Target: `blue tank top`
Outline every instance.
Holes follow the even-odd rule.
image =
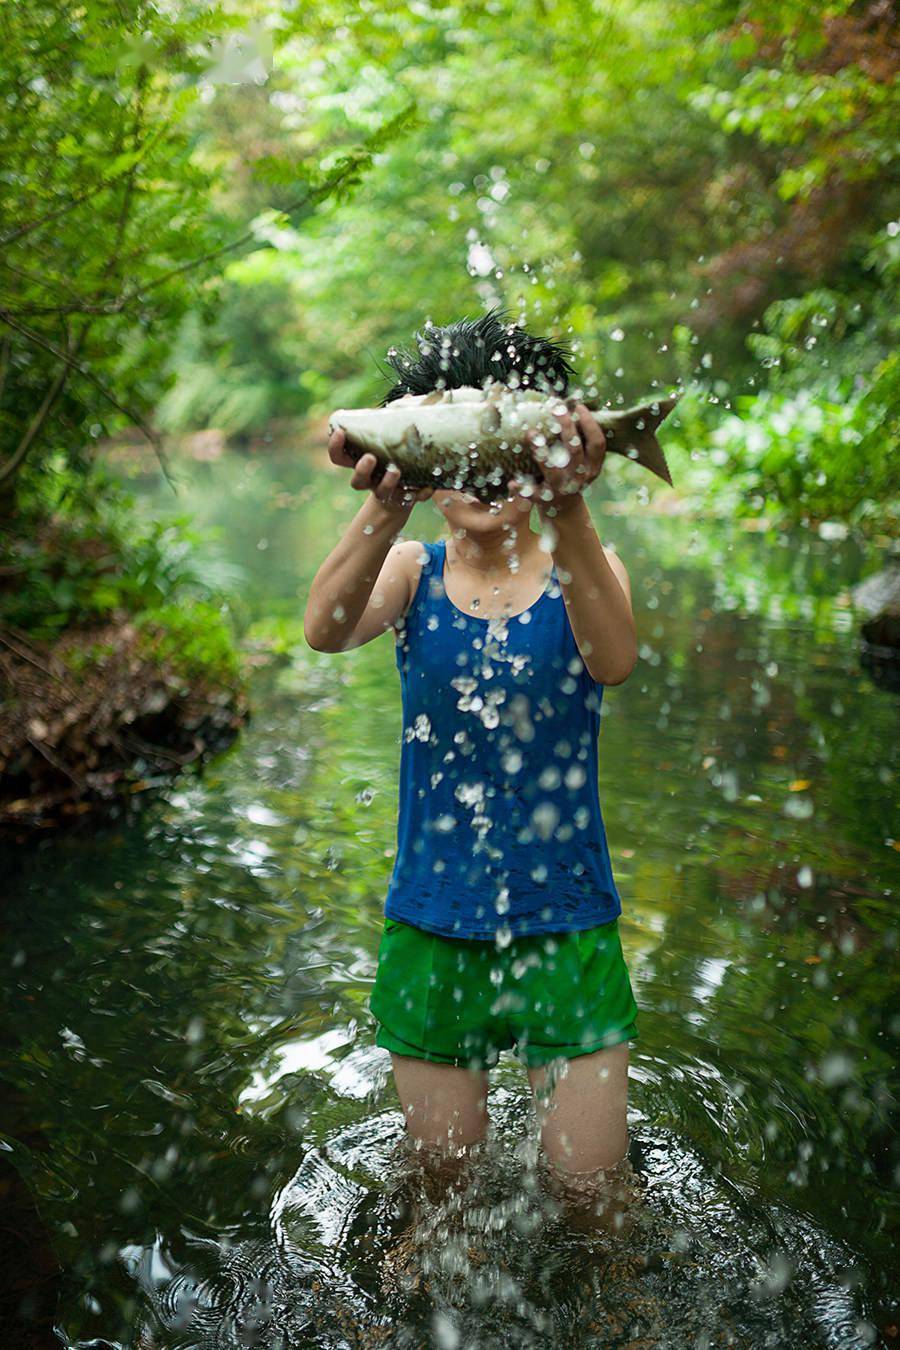
[[[384,915],[445,936],[504,940],[527,934],[580,930],[611,921],[621,913],[598,796],[598,745],[603,685],[591,678],[578,651],[555,570],[537,602],[511,618],[485,619],[463,613],[447,597],[444,584],[445,541],[423,545],[427,555],[410,608],[398,623],[395,653],[401,681],[402,722],[397,849]]]

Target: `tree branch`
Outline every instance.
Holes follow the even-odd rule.
[[[167,482],[177,494],[177,485],[171,474],[162,445],[162,438],[143,419],[135,410],[120,403],[103,382],[88,369],[43,337],[16,321],[12,314],[4,308],[0,306],[0,322],[6,323],[36,345],[49,352],[68,367],[75,370],[96,387],[106,400],[138,427],[152,444]]]
[[[5,334],[0,342],[0,402],[2,402],[10,361],[11,351],[11,339],[8,334]]]
[[[165,273],[144,285],[133,288],[130,292],[126,292],[116,303],[118,308],[122,308],[133,300],[141,298],[148,292],[170,280],[240,247],[244,244],[257,239],[252,229],[231,241],[195,258],[189,260]],[[344,165],[340,172],[317,188],[310,189],[305,196],[283,208],[283,214],[290,215],[303,206],[313,204],[322,197],[326,196],[350,174],[355,167],[352,161]]]
[[[53,405],[61,392],[69,373],[69,366],[65,361],[61,365],[53,382],[48,390],[42,403],[16,449],[4,465],[0,465],[0,486],[17,473],[34,443]]]
[[[75,195],[47,214],[24,224],[7,235],[0,238],[0,249],[5,248],[50,223],[116,184],[120,178],[132,174],[137,165],[133,165],[107,177],[83,192]],[[174,118],[169,118],[154,132],[143,149],[143,155],[158,141],[167,127],[173,124]]]

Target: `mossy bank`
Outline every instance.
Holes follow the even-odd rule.
[[[130,496],[108,478],[83,483],[59,467],[5,524],[0,539],[0,834],[27,837],[82,819],[123,815],[166,778],[223,750],[249,715],[245,675],[237,641],[239,618],[186,517],[142,521]]]

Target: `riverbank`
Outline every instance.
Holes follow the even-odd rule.
[[[217,568],[211,538],[183,516],[142,517],[132,496],[100,465],[82,477],[52,466],[22,490],[0,536],[0,835],[23,839],[86,817],[128,813],[149,789],[218,752],[233,739],[249,712],[244,663],[238,648],[238,619],[227,566]]]
[[[195,669],[190,675],[171,651],[171,633],[159,622],[137,623],[122,610],[102,624],[67,631],[51,642],[34,642],[21,630],[0,630],[0,676],[7,693],[0,711],[0,832],[20,837],[62,826],[84,816],[128,813],[142,794],[166,781],[170,776],[222,750],[233,740],[250,711],[241,678],[226,680]]]

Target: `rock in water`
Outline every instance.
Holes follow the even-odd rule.
[[[867,616],[860,626],[860,657],[862,666],[867,669],[877,685],[895,691],[900,690],[900,563],[892,560],[886,568],[866,578],[850,590],[854,606]]]

